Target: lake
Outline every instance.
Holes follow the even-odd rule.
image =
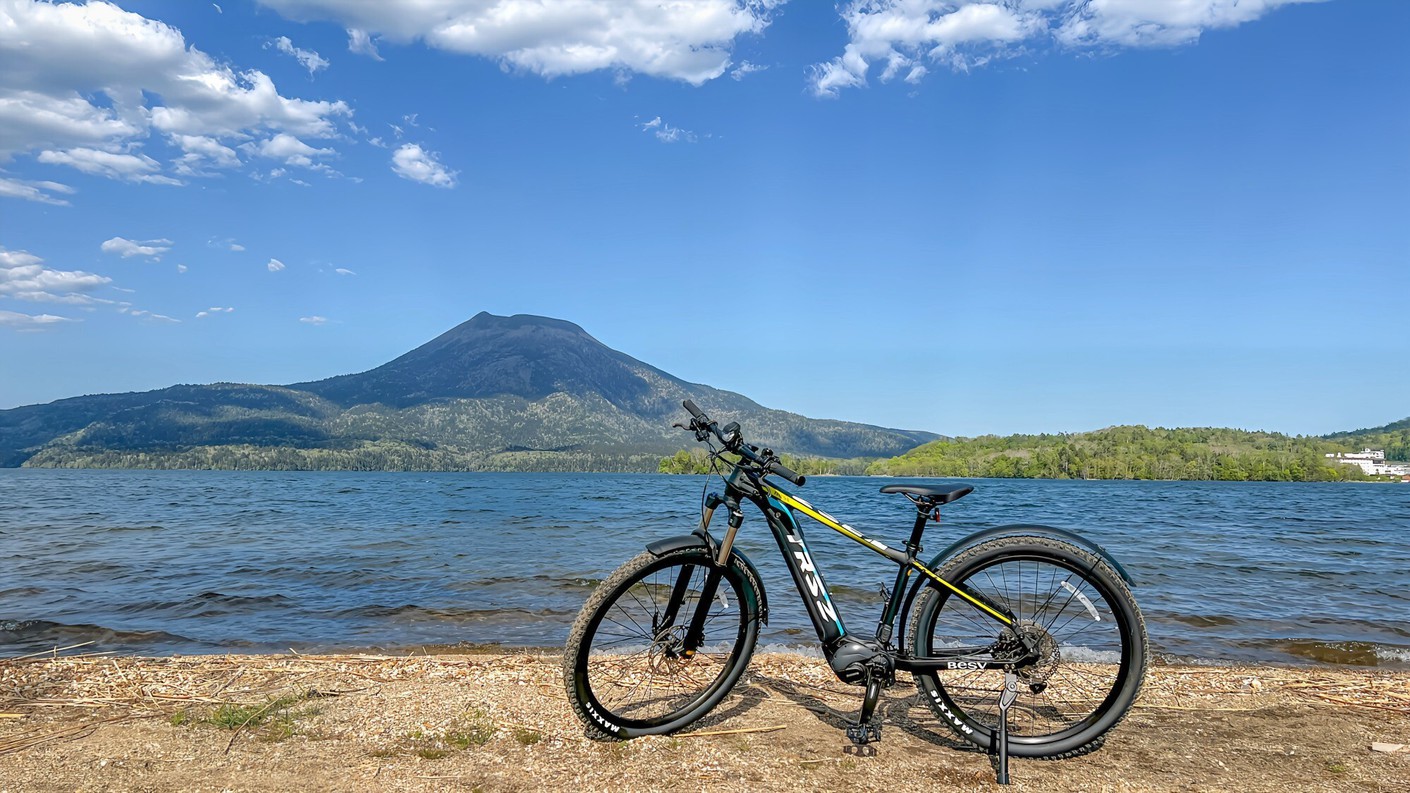
[[[400,651],[465,643],[558,646],[591,588],[651,540],[689,532],[695,523],[704,477],[664,475],[34,470],[3,469],[0,477],[0,657],[95,640],[97,649],[148,654],[376,649]],[[976,492],[944,509],[945,523],[928,528],[925,545],[933,552],[972,530],[1008,523],[1041,523],[1075,530],[1106,546],[1133,576],[1155,652],[1172,660],[1350,664],[1410,668],[1410,486],[1361,484],[968,480]],[[817,524],[802,519],[811,549],[851,630],[870,634],[881,605],[876,586],[893,578],[895,566]],[[879,495],[878,487],[901,479],[820,476],[794,492],[881,541],[899,544],[909,532],[913,510],[902,497]],[[760,637],[765,646],[814,646],[813,631],[761,515],[748,511],[737,545],[758,564],[770,596],[771,620]]]

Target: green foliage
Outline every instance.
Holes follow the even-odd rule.
[[[405,735],[400,742],[403,748],[424,759],[441,759],[455,752],[485,745],[491,741],[496,733],[496,728],[486,713],[477,709],[471,709],[462,715],[443,732],[433,733],[417,730]]]
[[[1208,480],[1235,481],[1336,481],[1366,478],[1359,469],[1329,461],[1325,453],[1350,450],[1347,444],[1319,438],[1215,428],[1150,429],[1143,426],[1121,426],[1087,433],[1048,435],[983,436],[969,439],[947,439],[926,444],[900,456],[870,464],[867,474],[894,476],[983,477],[1012,478]]]
[[[229,730],[247,729],[258,732],[261,739],[268,742],[278,742],[293,736],[296,732],[298,720],[317,715],[317,709],[296,707],[308,698],[304,695],[287,695],[264,703],[243,705],[232,703],[222,704],[203,716],[195,718],[185,710],[173,715],[169,722],[174,726],[180,726],[190,723],[198,723]]]
[[[1363,448],[1384,449],[1387,461],[1410,462],[1410,417],[1378,428],[1363,429],[1324,436],[1326,439],[1347,445],[1353,451],[1359,451]]]

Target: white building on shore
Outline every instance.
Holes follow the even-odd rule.
[[[1365,474],[1373,476],[1410,476],[1410,464],[1386,463],[1384,451],[1367,448],[1359,453],[1329,453],[1324,456],[1332,459],[1336,462],[1359,467]]]

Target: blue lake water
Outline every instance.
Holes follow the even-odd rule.
[[[479,474],[0,470],[0,657],[94,640],[97,648],[149,654],[381,648],[392,650],[471,643],[558,646],[591,587],[653,539],[690,532],[697,515],[703,477],[587,474]],[[928,529],[926,544],[933,552],[975,529],[1029,521],[1073,529],[1105,545],[1132,573],[1156,653],[1185,660],[1329,663],[1410,667],[1410,485],[973,480],[976,492],[945,510],[945,523]],[[877,583],[891,581],[895,567],[865,549],[804,518],[810,546],[851,629],[869,632],[880,609]],[[797,493],[878,539],[898,544],[908,533],[913,511],[904,498],[876,493],[890,478],[819,477]],[[759,565],[771,598],[766,644],[809,646],[813,632],[761,515],[748,514],[737,545]]]

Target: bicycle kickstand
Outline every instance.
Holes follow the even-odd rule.
[[[1009,785],[1010,781],[1008,769],[1008,713],[1009,709],[1016,699],[1018,691],[1018,679],[1016,674],[1008,670],[1005,674],[1003,688],[999,700],[999,710],[998,727],[995,745],[997,757],[997,784],[1002,785]]]

